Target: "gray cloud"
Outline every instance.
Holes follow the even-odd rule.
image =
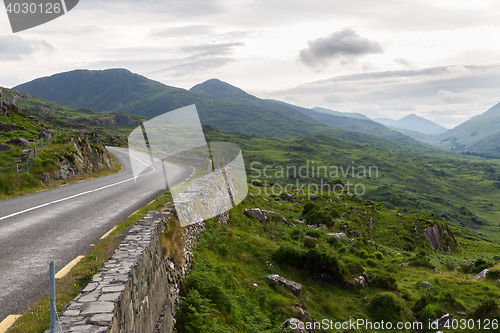
[[[4,35],[0,37],[0,60],[17,61],[21,60],[25,57],[30,55],[37,51],[44,51],[49,52],[54,50],[53,46],[44,40],[32,40],[24,39],[18,36],[12,35]]]
[[[313,41],[308,41],[308,47],[302,50],[299,55],[299,60],[309,67],[315,67],[327,64],[331,60],[340,58],[341,64],[368,54],[377,53],[383,53],[383,48],[379,43],[360,36],[353,29],[344,29],[344,30],[333,33],[326,37],[319,38]]]
[[[215,56],[226,55],[232,53],[235,47],[243,46],[245,44],[238,42],[233,43],[229,43],[209,44],[205,44],[190,46],[181,47],[181,50],[185,52],[194,53],[191,57],[195,58],[211,56]]]
[[[177,77],[181,77],[188,76],[215,69],[223,66],[235,60],[230,58],[224,57],[213,57],[215,58],[201,59],[197,59],[192,61],[188,61],[153,72],[156,74],[169,74],[169,76]]]
[[[404,58],[400,58],[402,57],[394,59],[394,62],[408,67],[409,66],[411,65],[411,62],[408,60]]]
[[[208,25],[190,25],[188,26],[184,26],[168,28],[153,32],[150,34],[152,37],[163,38],[167,38],[187,36],[212,34],[215,31],[213,27]]]

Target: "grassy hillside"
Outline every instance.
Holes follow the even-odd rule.
[[[394,326],[392,332],[415,332],[415,329],[395,329],[395,323],[420,321],[424,324],[422,332],[435,332],[438,328],[428,329],[429,320],[434,320],[449,312],[455,319],[491,320],[500,318],[498,282],[494,280],[500,272],[498,261],[493,258],[500,248],[470,236],[465,230],[456,229],[447,231],[452,236],[448,239],[454,248],[449,255],[431,249],[422,231],[427,227],[438,224],[445,230],[447,224],[426,213],[396,215],[398,214],[355,196],[345,194],[320,196],[310,201],[306,195],[290,190],[290,196],[280,196],[252,194],[240,205],[231,210],[228,225],[220,225],[215,221],[209,221],[206,231],[196,248],[194,266],[182,288],[182,300],[177,320],[177,332],[291,332],[280,327],[285,320],[294,317],[306,323],[319,322],[325,324],[321,328],[328,332],[385,332],[389,330],[360,327],[328,330],[329,325],[361,319],[371,322],[391,322]],[[302,285],[302,291],[299,296],[265,277],[276,274]],[[273,212],[264,223],[246,215],[243,209],[256,207]],[[494,273],[489,278],[471,281],[478,270],[489,266]],[[367,287],[361,288],[354,282],[364,271],[371,280]],[[333,232],[345,232],[350,239],[343,240],[327,235]],[[484,332],[483,326],[479,329],[476,322],[476,327],[469,326],[468,332]],[[317,224],[326,220],[326,226],[319,229],[306,224]],[[280,221],[282,217],[289,221],[288,225]],[[427,287],[420,282],[430,282]],[[307,219],[305,223],[297,221]]]
[[[226,141],[238,143],[242,149],[247,169],[247,178],[255,183],[251,186],[258,189],[260,184],[276,184],[277,190],[288,184],[295,186],[305,184],[314,184],[319,187],[326,182],[339,178],[345,183],[349,182],[351,186],[350,191],[359,183],[358,191],[364,190],[363,198],[380,202],[386,207],[401,212],[412,212],[427,211],[456,225],[468,226],[479,230],[485,239],[500,242],[500,204],[500,168],[497,162],[461,160],[454,154],[451,159],[445,155],[427,156],[403,154],[388,150],[344,142],[325,136],[286,139],[282,138],[264,138],[221,131],[207,126],[206,135],[210,141]]]
[[[436,142],[438,142],[438,146],[462,151],[466,151],[472,146],[474,151],[478,151],[481,147],[489,151],[495,151],[500,145],[500,141],[492,141],[488,144],[485,145],[477,144],[489,137],[496,140],[496,135],[500,130],[500,103],[494,106],[487,111],[480,115],[476,116],[454,128],[440,135],[436,138]]]

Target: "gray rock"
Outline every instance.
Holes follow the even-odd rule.
[[[347,239],[347,237],[345,233],[328,233],[327,236],[338,237],[336,238],[343,239]]]
[[[51,131],[46,129],[43,129],[39,134],[38,139],[46,138],[50,138],[49,139],[54,137],[54,132]]]
[[[9,125],[3,122],[0,122],[0,132],[11,132],[15,130],[17,130],[17,128],[15,124],[11,125]]]
[[[475,278],[471,279],[474,281],[479,279],[481,278],[485,278],[487,273],[489,270],[490,269],[485,269],[483,270],[473,277]]]
[[[303,322],[296,318],[289,318],[280,325],[282,327],[286,328],[290,328],[290,332],[297,333],[308,333],[305,328],[305,326]]]
[[[442,318],[437,319],[438,321],[438,325],[442,327],[451,327],[451,322],[452,316],[450,314],[446,313],[446,314],[441,317]]]
[[[276,282],[279,285],[283,287],[287,287],[295,296],[299,297],[302,291],[302,285],[296,282],[291,281],[284,278],[276,274],[273,274],[266,277]]]
[[[425,281],[421,282],[420,283],[420,284],[426,287],[431,287],[432,285],[432,283]]]
[[[0,151],[8,151],[14,149],[8,145],[4,144],[0,144]]]
[[[256,219],[262,223],[267,222],[267,216],[258,208],[253,208],[251,209],[245,209],[245,213],[249,216]]]
[[[27,139],[19,138],[15,138],[6,143],[14,144],[18,146],[24,147],[27,148],[29,147],[29,141],[25,140]]]

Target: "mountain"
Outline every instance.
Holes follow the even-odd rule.
[[[373,120],[382,124],[386,126],[398,129],[409,130],[425,134],[432,135],[437,135],[446,132],[448,129],[429,120],[425,118],[415,115],[413,113],[398,120],[386,118],[374,118]]]
[[[288,106],[297,110],[308,116],[319,123],[329,126],[350,131],[374,135],[386,138],[391,140],[395,140],[409,143],[422,144],[416,140],[408,136],[386,127],[385,126],[373,121],[369,118],[347,117],[342,112],[328,113],[316,111],[317,108],[309,109],[278,101],[274,101],[274,102]],[[340,116],[335,114],[340,114]]]
[[[188,90],[168,86],[123,69],[97,70],[77,70],[41,78],[14,87],[37,97],[48,99],[66,106],[91,109],[102,113],[119,112],[148,117],[154,117],[174,109],[193,104],[197,107],[202,124],[209,124],[222,129],[269,137],[289,137],[308,136],[321,134],[331,136],[341,140],[393,149],[399,149],[406,152],[420,149],[418,141],[368,120],[342,117],[257,98],[236,87],[216,79],[209,80],[195,86]],[[398,140],[409,145],[399,145],[390,140]]]
[[[336,111],[320,107],[313,107],[312,110],[333,115],[338,116],[353,118],[361,119],[370,120],[370,118],[364,115],[359,113],[343,112]]]
[[[437,145],[443,147],[465,152],[491,157],[500,157],[500,102],[483,113],[474,117],[450,130],[436,137]]]

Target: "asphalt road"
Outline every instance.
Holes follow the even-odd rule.
[[[49,287],[48,278],[48,262],[55,261],[56,272],[78,256],[86,253],[91,249],[90,245],[98,242],[100,237],[114,226],[123,221],[132,213],[157,197],[165,188],[162,165],[155,164],[149,168],[144,164],[151,164],[150,156],[135,153],[131,162],[146,168],[135,181],[132,175],[132,169],[128,149],[109,147],[109,150],[123,166],[124,170],[119,173],[68,185],[21,197],[0,201],[0,322],[10,314],[19,314],[41,296],[48,294]],[[181,165],[165,164],[166,171],[175,176],[178,184],[191,175],[192,169]]]

